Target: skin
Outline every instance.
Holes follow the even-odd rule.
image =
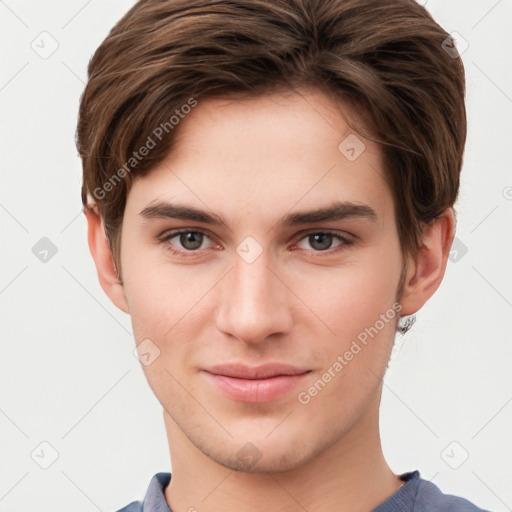
[[[165,160],[135,183],[129,193],[122,228],[121,255],[122,285],[117,277],[100,217],[87,213],[89,245],[103,289],[117,307],[130,314],[136,343],[149,338],[161,352],[149,366],[142,366],[149,383],[162,406],[172,463],[172,478],[164,493],[173,512],[184,512],[192,507],[201,511],[369,511],[386,499],[403,484],[387,465],[382,452],[379,430],[379,408],[383,378],[394,340],[396,318],[386,324],[308,404],[301,404],[296,396],[316,382],[360,334],[396,303],[398,286],[404,265],[407,270],[400,304],[402,316],[415,313],[435,292],[443,277],[454,232],[454,218],[450,209],[423,230],[423,242],[416,255],[402,256],[391,192],[383,178],[384,164],[380,146],[365,140],[366,150],[354,161],[349,161],[337,147],[352,132],[330,99],[319,91],[312,90],[239,101],[205,99],[180,123],[176,143]],[[254,366],[269,362],[282,362],[311,369],[302,386],[273,401],[257,404],[235,401],[210,384],[201,369],[229,361]],[[286,214],[330,206],[335,200],[370,206],[377,213],[376,219],[358,217],[285,227],[276,224]],[[223,218],[226,225],[214,226],[202,222],[164,218],[144,219],[139,212],[157,201],[167,201],[206,210]],[[163,242],[158,238],[180,227],[205,233],[200,249],[187,250],[179,236]],[[263,250],[257,259],[249,264],[235,250],[250,235]],[[332,245],[322,251],[312,234],[329,229],[352,241],[351,245],[332,237]],[[240,459],[236,454],[250,441],[254,458]],[[185,255],[180,259],[171,248]]]

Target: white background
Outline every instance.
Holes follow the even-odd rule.
[[[134,346],[129,317],[115,308],[100,288],[86,242],[86,224],[80,201],[81,168],[74,144],[78,102],[85,83],[87,62],[112,26],[132,5],[132,1],[94,0],[50,1],[0,0],[1,73],[0,78],[1,126],[1,167],[0,212],[2,247],[0,254],[0,299],[2,332],[0,425],[1,431],[0,512],[73,510],[79,512],[116,510],[134,499],[142,499],[153,474],[171,469],[161,410],[132,351]],[[449,264],[443,285],[421,313],[411,332],[397,340],[382,399],[381,422],[384,452],[395,473],[419,469],[422,477],[433,481],[446,493],[460,495],[491,511],[506,511],[512,508],[512,391],[511,380],[512,274],[510,266],[512,222],[511,128],[512,122],[512,74],[510,62],[512,6],[511,0],[430,0],[426,6],[447,32],[458,31],[470,45],[462,55],[466,68],[469,129],[458,209],[459,218],[457,236],[468,251]],[[44,60],[30,46],[46,30],[58,43],[57,51]],[[31,248],[44,236],[57,246],[57,253],[45,264],[34,255]],[[40,442],[48,442],[60,455],[48,469],[42,469],[30,455],[35,450],[49,460],[51,450]],[[469,458],[457,469],[450,468],[465,456]]]

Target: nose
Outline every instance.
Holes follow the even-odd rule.
[[[217,311],[217,328],[222,332],[233,336],[245,343],[252,344],[261,342],[273,334],[283,334],[289,332],[292,326],[291,300],[294,296],[283,281],[285,281],[274,268],[265,251],[256,260],[250,263],[235,254],[234,259],[234,267],[223,281],[220,305]]]

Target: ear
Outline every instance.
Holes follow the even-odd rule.
[[[455,220],[453,211],[450,207],[430,223],[423,225],[422,238],[420,247],[416,254],[409,259],[406,281],[403,294],[400,302],[402,306],[401,315],[411,315],[417,312],[437,290],[443,278],[455,232]]]
[[[124,288],[120,282],[115,269],[113,258],[105,232],[103,221],[98,213],[86,208],[85,213],[88,225],[88,242],[90,251],[96,266],[99,281],[102,288],[114,304],[125,313],[130,313],[124,292]]]

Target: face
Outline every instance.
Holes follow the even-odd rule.
[[[342,438],[378,401],[374,400],[388,361],[400,308],[395,301],[403,265],[391,192],[383,178],[384,164],[379,146],[354,135],[333,103],[320,92],[311,91],[239,101],[204,100],[180,123],[177,142],[163,163],[135,182],[128,196],[122,229],[121,258],[125,296],[136,340],[146,355],[145,374],[166,415],[199,450],[227,468],[256,472],[291,469],[309,460]],[[217,365],[238,365],[252,369],[269,363],[290,366],[262,368],[275,376],[263,380],[261,372],[244,379],[225,376],[238,370]],[[282,376],[294,368],[298,375]]]

